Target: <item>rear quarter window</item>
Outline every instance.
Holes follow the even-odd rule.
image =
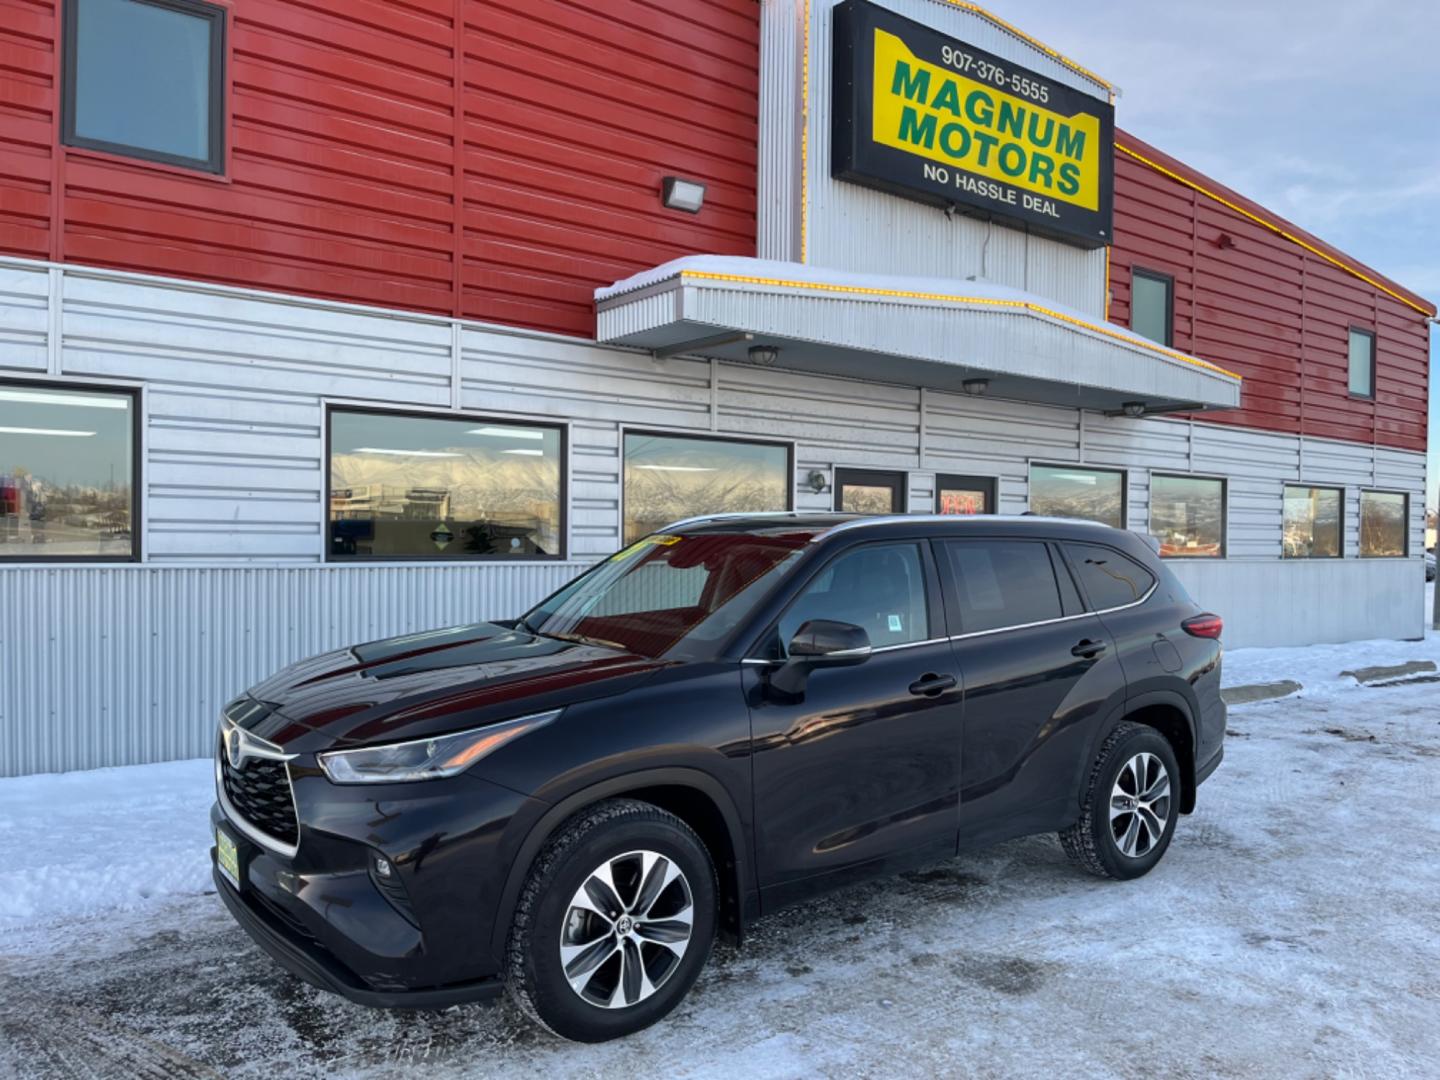
[[[1132,559],[1112,549],[1097,545],[1066,543],[1064,547],[1093,609],[1101,611],[1132,604],[1146,596],[1156,584],[1157,579],[1153,573]]]

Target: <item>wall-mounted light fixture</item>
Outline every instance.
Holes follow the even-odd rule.
[[[816,494],[822,493],[827,489],[828,485],[826,474],[819,470],[813,470],[807,475],[806,482],[811,491]]]
[[[690,213],[697,214],[702,208],[706,191],[706,184],[673,176],[665,176],[662,183],[662,201],[665,207]]]
[[[1125,415],[1129,417],[1136,418],[1145,415],[1147,407],[1145,402],[1137,401],[1130,401],[1123,404],[1123,410]]]
[[[982,396],[987,392],[990,380],[987,378],[973,378],[962,381],[962,389],[964,393],[970,396]]]
[[[748,356],[751,362],[761,366],[770,366],[774,364],[778,356],[779,350],[776,346],[762,345],[755,345],[748,348]]]

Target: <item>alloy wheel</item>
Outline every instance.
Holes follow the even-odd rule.
[[[604,1008],[625,1008],[652,996],[676,972],[692,938],[694,904],[689,882],[674,860],[647,849],[610,857],[588,875],[571,899],[561,928],[560,955],[565,976],[574,992],[590,1004]]]
[[[1128,858],[1141,858],[1152,852],[1163,836],[1170,815],[1171,785],[1168,769],[1156,754],[1142,752],[1135,755],[1122,766],[1112,789],[1110,804],[1110,824],[1112,837],[1119,851]]]

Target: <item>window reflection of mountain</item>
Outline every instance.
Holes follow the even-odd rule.
[[[386,522],[418,522],[428,525],[444,523],[457,539],[453,551],[469,554],[554,554],[559,552],[559,467],[555,459],[505,458],[457,450],[455,459],[388,457],[339,452],[331,456],[331,519],[374,523],[383,538]],[[403,547],[428,553],[433,545],[426,529],[424,541],[408,533],[397,539]],[[407,553],[393,550],[381,539],[377,546],[392,554]]]
[[[740,475],[721,473],[708,474],[672,473],[627,467],[625,477],[626,540],[634,540],[667,524],[694,515],[716,513],[781,511],[787,508],[785,475],[752,470]]]
[[[1052,492],[1037,498],[1038,505],[1031,505],[1038,515],[1082,519],[1117,525],[1121,517],[1121,498],[1117,492],[1090,491],[1061,494]]]

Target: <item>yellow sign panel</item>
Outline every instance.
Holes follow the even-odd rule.
[[[1010,222],[1067,242],[1093,247],[1109,244],[1113,207],[1113,104],[1101,93],[1079,86],[1073,75],[1040,72],[865,0],[842,0],[833,10],[834,33],[831,114],[831,176],[895,195]]]
[[[878,143],[1090,210],[1099,210],[1101,137],[1099,117],[1093,114],[1060,115],[1032,101],[917,58],[898,36],[878,28],[874,29],[873,139]]]

